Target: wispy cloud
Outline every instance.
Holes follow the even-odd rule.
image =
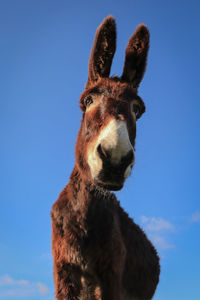
[[[5,276],[0,277],[0,286],[11,285],[20,285],[25,286],[29,285],[29,281],[25,280],[15,280],[9,276],[7,275],[3,275]]]
[[[153,217],[151,217],[141,216],[141,220],[142,226],[147,233],[149,237],[152,241],[154,245],[155,245],[157,249],[164,250],[169,249],[174,247],[174,245],[168,242],[168,239],[166,235],[170,232],[173,232],[175,229],[174,225],[168,221],[162,218],[158,217],[159,218]]]
[[[156,247],[156,248],[164,250],[176,247],[174,245],[169,243],[167,240],[167,238],[157,234],[158,235],[150,235],[150,237],[153,243]]]
[[[200,211],[198,211],[194,213],[191,217],[191,222],[196,223],[200,223]]]
[[[44,284],[40,282],[31,282],[27,280],[22,279],[18,280],[14,279],[10,276],[9,275],[5,275],[0,277],[0,299],[4,299],[6,297],[14,298],[17,297],[21,297],[36,296],[37,298],[37,295],[43,296],[48,295],[49,291],[48,287]]]
[[[151,218],[144,216],[142,216],[141,219],[141,221],[144,225],[147,231],[154,232],[167,231],[171,231],[175,228],[174,227],[169,221],[162,219],[164,218],[159,218],[151,217]]]
[[[42,283],[38,282],[37,285],[39,292],[41,295],[46,295],[49,291],[47,286]]]

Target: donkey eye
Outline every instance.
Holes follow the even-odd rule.
[[[87,107],[93,103],[93,99],[92,96],[87,96],[84,101],[85,107]]]
[[[138,117],[139,119],[140,113],[140,107],[138,105],[134,104],[133,107],[133,109],[132,109],[135,114],[137,120]]]

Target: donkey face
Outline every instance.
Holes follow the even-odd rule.
[[[116,46],[116,33],[115,22],[112,16],[108,16],[103,22],[97,30],[89,64],[89,75],[85,90],[80,98],[80,105],[83,112],[83,118],[76,146],[76,161],[80,170],[91,180],[109,190],[118,190],[122,188],[125,180],[129,175],[134,162],[134,149],[136,133],[136,121],[146,109],[142,100],[137,94],[137,89],[145,71],[146,61],[149,44],[149,36],[147,28],[143,25],[138,26],[135,32],[130,39],[126,51],[124,69],[121,77],[113,77],[109,78],[110,69]]]

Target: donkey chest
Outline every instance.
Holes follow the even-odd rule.
[[[73,218],[68,220],[66,226],[67,231],[67,235],[72,237],[71,241],[71,245],[69,244],[71,255],[71,259],[75,262],[81,264],[83,269],[86,270],[94,267],[95,264],[103,257],[105,257],[105,252],[111,254],[118,249],[118,253],[122,253],[124,249],[121,240],[121,236],[118,223],[117,225],[116,217],[113,213],[108,210],[104,209],[105,210],[98,210],[94,213],[91,211],[89,211],[87,216],[80,221],[80,220]]]

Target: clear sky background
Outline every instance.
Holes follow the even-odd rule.
[[[122,1],[106,0],[99,1],[35,0],[0,0],[0,149],[0,177],[1,194],[0,203],[0,299],[7,300],[52,300],[54,291],[52,270],[50,210],[52,205],[67,182],[74,164],[74,147],[81,117],[78,101],[87,79],[88,60],[96,28],[107,15],[112,14],[116,19],[118,31],[117,50],[113,63],[111,74],[121,74],[124,60],[124,52],[129,38],[139,23],[145,23],[149,28],[151,35],[151,43],[146,74],[140,87],[139,94],[146,104],[146,112],[138,122],[136,146],[136,165],[123,190],[116,194],[125,209],[144,229],[157,248],[161,258],[161,277],[154,300],[200,300],[200,294],[200,166],[199,152],[200,122],[199,116],[200,106],[200,2],[192,0],[147,1],[141,0]]]

